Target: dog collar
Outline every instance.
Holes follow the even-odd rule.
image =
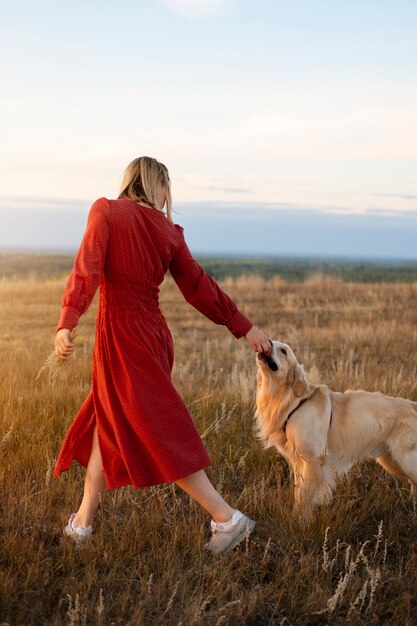
[[[306,402],[308,398],[303,398],[294,409],[291,410],[284,422],[282,428],[284,433],[286,432],[286,428],[289,420],[290,418],[293,414],[295,412],[302,406],[302,404]]]
[[[297,411],[302,405],[302,404],[306,402],[309,398],[307,398],[309,397],[301,399],[301,400],[295,408],[291,410],[284,422],[282,428],[284,433],[286,432],[286,428],[289,420],[293,413]],[[329,424],[329,429],[330,429],[332,422],[332,408],[331,410]]]

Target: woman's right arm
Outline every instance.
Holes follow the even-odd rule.
[[[75,348],[70,339],[71,330],[77,325],[79,318],[89,307],[100,282],[103,271],[109,236],[108,210],[109,206],[107,198],[101,198],[94,202],[90,209],[85,232],[78,251],[76,255],[71,273],[67,281],[62,299],[62,307],[60,319],[56,328],[55,347],[55,354],[65,359]]]

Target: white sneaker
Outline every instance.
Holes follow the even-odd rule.
[[[76,516],[76,513],[71,513],[67,526],[63,530],[63,534],[71,538],[75,541],[76,547],[83,547],[89,539],[92,534],[93,530],[91,525],[86,527],[76,526],[73,525],[73,521]]]
[[[233,549],[247,537],[249,536],[255,526],[255,522],[243,514],[240,515],[237,522],[227,529],[220,527],[214,522],[211,523],[212,535],[208,543],[204,544],[205,549],[215,554],[225,553],[229,552]]]

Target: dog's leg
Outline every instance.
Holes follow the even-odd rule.
[[[404,474],[407,478],[411,487],[410,491],[410,495],[412,500],[414,513],[416,512],[417,500],[417,450],[412,449],[405,454],[403,454],[399,463]]]
[[[410,484],[410,495],[413,501],[414,512],[416,511],[417,501],[417,452],[412,450],[402,455],[401,459],[397,460],[390,454],[386,454],[376,459],[379,464],[382,465],[387,472],[392,475],[406,477]]]
[[[311,520],[313,509],[311,505],[311,501],[308,499],[307,494],[308,489],[306,488],[305,475],[306,472],[305,467],[306,463],[300,457],[293,466],[294,476],[294,509],[300,520],[304,525],[308,524]]]
[[[415,515],[417,508],[417,482],[410,479],[409,478],[410,488],[410,495],[412,500],[413,508],[413,512]]]
[[[311,519],[315,507],[329,502],[335,482],[335,475],[327,463],[325,457],[316,457],[310,463],[300,458],[297,465],[294,469],[295,483],[294,499],[296,511],[304,523],[308,523]]]
[[[378,457],[375,460],[390,474],[396,476],[403,476],[405,475],[402,470],[400,466],[393,458],[390,453],[388,453]]]

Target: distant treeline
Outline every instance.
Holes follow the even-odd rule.
[[[375,261],[344,259],[330,259],[278,257],[273,258],[259,257],[227,257],[195,255],[196,260],[202,265],[207,272],[217,280],[227,277],[237,277],[241,275],[258,274],[267,279],[278,274],[285,280],[292,282],[301,282],[310,276],[318,273],[337,277],[345,281],[370,283],[381,282],[417,282],[417,262],[393,261]],[[74,254],[62,254],[1,251],[0,256],[0,276],[32,276],[38,278],[60,277],[70,273],[74,258]]]
[[[249,258],[243,257],[237,258],[198,256],[196,258],[208,273],[216,279],[220,279],[229,276],[235,277],[244,274],[258,273],[267,279],[278,274],[285,280],[292,282],[301,282],[310,276],[318,273],[337,277],[345,281],[370,283],[381,282],[417,282],[417,262],[375,261],[343,260],[296,258]]]

